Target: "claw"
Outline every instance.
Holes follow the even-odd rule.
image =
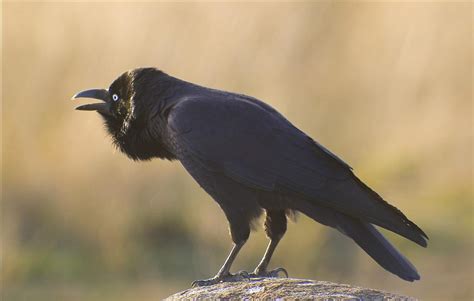
[[[284,273],[286,279],[287,277],[288,279],[288,273],[285,268],[280,267],[278,268],[277,268],[273,270],[268,272],[268,276],[271,277],[278,278],[280,272]]]
[[[250,274],[245,271],[241,271],[235,274],[219,275],[217,275],[212,278],[204,280],[199,280],[193,281],[191,285],[192,287],[207,286],[216,284],[222,282],[237,282],[245,280],[250,278]]]
[[[258,271],[256,270],[253,274],[252,272],[251,276],[256,277],[264,277],[275,278],[279,278],[279,273],[282,272],[285,276],[287,278],[289,277],[287,272],[285,268],[280,267],[270,271]]]
[[[212,278],[204,280],[197,280],[192,282],[191,286],[194,287],[207,286],[219,283],[221,281],[219,278],[215,277],[213,278]]]
[[[246,271],[240,271],[238,272],[234,275],[238,275],[243,277],[244,278],[250,278],[250,274]]]

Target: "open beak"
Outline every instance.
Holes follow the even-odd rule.
[[[103,114],[109,115],[111,114],[110,109],[110,102],[111,104],[110,96],[108,90],[104,89],[92,89],[88,90],[85,90],[78,93],[73,96],[72,99],[83,98],[92,98],[97,99],[103,101],[103,103],[95,103],[83,105],[76,107],[76,110],[96,111]]]

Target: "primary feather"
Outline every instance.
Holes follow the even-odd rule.
[[[211,89],[208,95],[180,102],[173,109],[168,119],[169,125],[177,145],[187,150],[187,155],[195,157],[205,168],[219,172],[247,186],[267,191],[286,193],[301,197],[308,202],[332,208],[346,214],[383,227],[426,247],[426,234],[395,207],[390,205],[357,178],[346,163],[311,139],[286,120],[283,116],[267,105],[255,99],[232,94],[213,94]]]

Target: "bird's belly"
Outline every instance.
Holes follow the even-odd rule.
[[[205,168],[197,161],[185,156],[180,158],[182,164],[188,172],[196,181],[219,205],[225,213],[228,218],[236,218],[248,221],[249,223],[256,218],[260,216],[262,212],[262,208],[259,203],[259,193],[254,189],[246,186],[228,177],[221,173],[211,171]]]

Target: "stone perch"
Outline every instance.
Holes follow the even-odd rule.
[[[231,282],[221,283],[210,286],[191,288],[175,294],[164,300],[170,301],[175,300],[234,300],[280,300],[284,299],[299,300],[317,299],[318,300],[378,300],[382,301],[389,300],[405,301],[406,300],[417,300],[414,298],[395,294],[377,290],[362,288],[344,284],[340,284],[322,281],[316,281],[303,279],[285,278],[252,278],[252,279],[236,282]]]

